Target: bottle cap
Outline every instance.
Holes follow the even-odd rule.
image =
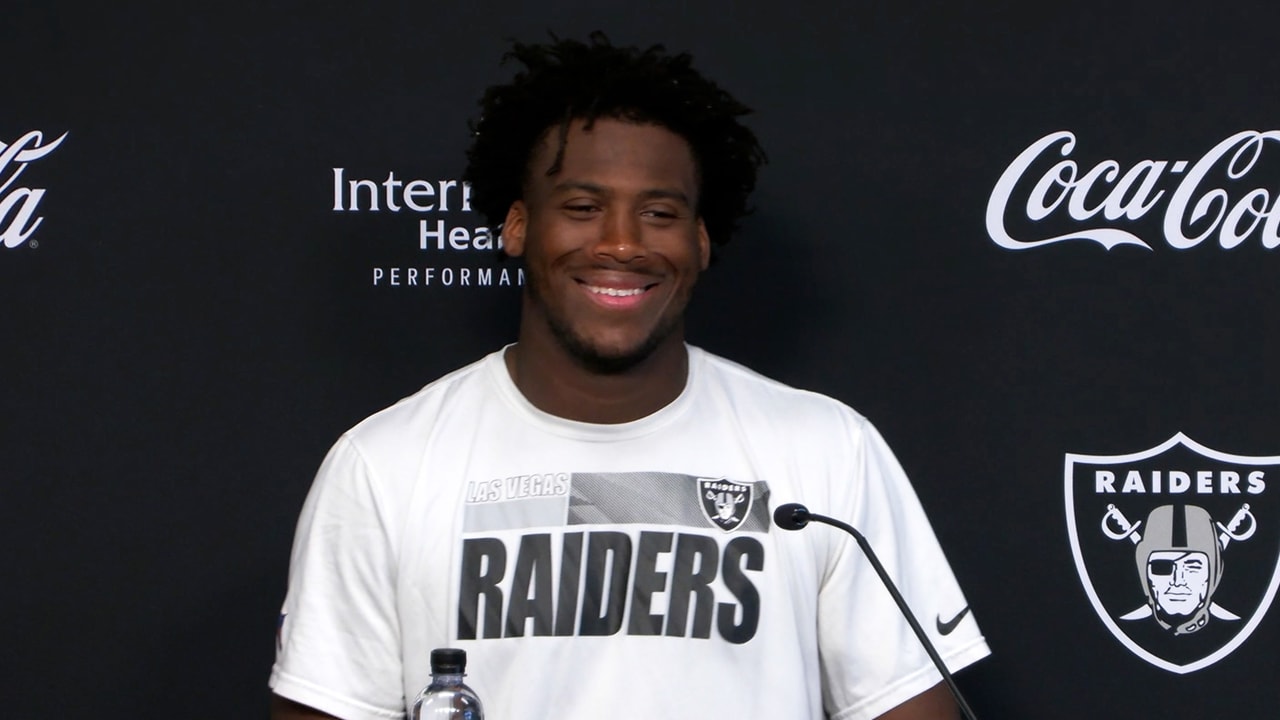
[[[431,651],[430,659],[432,674],[464,674],[466,663],[466,654],[465,650],[453,648],[439,648]]]

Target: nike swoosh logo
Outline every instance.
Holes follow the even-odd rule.
[[[962,620],[969,612],[970,608],[966,605],[955,617],[950,620],[945,622],[941,619],[940,615],[936,617],[936,626],[939,633],[944,636],[951,634]]]

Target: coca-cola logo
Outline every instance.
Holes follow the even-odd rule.
[[[1112,158],[1090,163],[1073,160],[1078,138],[1068,130],[1046,135],[1029,146],[1006,168],[992,191],[986,210],[987,233],[998,246],[1011,250],[1026,250],[1069,241],[1090,241],[1109,249],[1130,244],[1152,250],[1151,237],[1161,231],[1164,243],[1175,249],[1189,249],[1208,242],[1230,250],[1248,241],[1269,250],[1280,246],[1280,191],[1275,190],[1280,154],[1268,146],[1280,141],[1280,131],[1242,131],[1222,140],[1195,161],[1142,159],[1126,167]],[[1158,231],[1152,221],[1162,214]]]
[[[25,186],[17,183],[29,164],[43,158],[55,150],[67,136],[66,132],[54,140],[46,143],[42,132],[35,130],[26,133],[9,145],[0,140],[0,243],[6,248],[15,248],[28,242],[44,218],[36,214],[47,188]]]

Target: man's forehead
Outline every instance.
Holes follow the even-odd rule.
[[[691,173],[695,184],[699,182],[700,174],[695,155],[688,139],[662,123],[630,119],[625,117],[602,116],[591,118],[574,118],[566,124],[558,123],[547,128],[540,136],[531,153],[526,171],[526,181],[563,176],[565,159],[581,159],[584,146],[607,147],[627,142],[633,142],[641,135],[647,135],[646,150],[649,157],[656,160],[664,160],[685,166]]]
[[[616,194],[618,189],[611,185],[568,177],[564,177],[551,185],[550,190],[551,194],[564,193],[575,193],[580,192],[604,197],[608,197]],[[689,204],[690,200],[688,193],[679,186],[654,186],[640,188],[634,193],[642,199],[667,200]]]

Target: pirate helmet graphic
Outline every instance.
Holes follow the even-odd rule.
[[[1179,635],[1197,631],[1206,624],[1213,595],[1223,574],[1219,542],[1212,518],[1205,509],[1192,505],[1163,505],[1153,509],[1148,516],[1144,536],[1135,549],[1135,561],[1139,578],[1151,612],[1161,626]]]

